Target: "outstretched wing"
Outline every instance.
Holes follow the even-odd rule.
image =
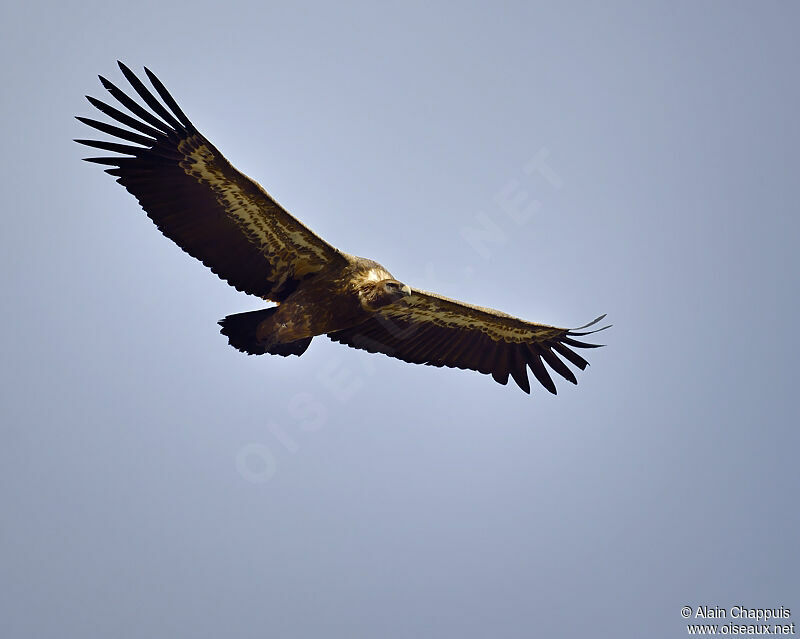
[[[599,347],[573,338],[599,331],[577,332],[600,321],[605,315],[578,329],[566,329],[528,322],[494,310],[470,305],[428,292],[414,290],[410,297],[382,309],[368,321],[352,328],[328,334],[331,340],[371,352],[379,352],[412,363],[468,369],[491,375],[499,384],[507,384],[509,374],[526,394],[530,392],[527,367],[547,390],[556,395],[556,387],[545,365],[572,383],[577,384],[576,377],[564,359],[583,371],[589,363],[572,349]]]
[[[89,102],[107,116],[131,130],[80,116],[80,121],[98,130],[134,145],[94,140],[75,140],[81,144],[121,154],[113,157],[92,157],[85,160],[112,167],[106,170],[135,197],[162,233],[239,290],[278,302],[284,300],[302,281],[335,262],[346,260],[341,254],[284,210],[261,186],[236,170],[192,124],[160,81],[146,68],[146,73],[163,103],[122,63],[118,63],[127,80],[148,107],[149,111],[101,76],[102,84],[134,117],[88,95]]]

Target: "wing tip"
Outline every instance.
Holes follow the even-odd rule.
[[[604,313],[594,319],[586,324],[570,329],[569,328],[570,332],[582,330],[590,327],[595,325],[604,319],[607,315],[607,313]],[[591,331],[592,332],[603,330],[612,325],[608,325],[605,327]]]
[[[603,314],[590,322],[582,326],[573,329],[569,329],[562,337],[560,341],[575,347],[582,348],[597,348],[605,346],[605,344],[590,344],[570,338],[581,337],[597,333],[611,328],[614,324],[610,324],[588,331],[581,330],[595,325],[607,316]]]

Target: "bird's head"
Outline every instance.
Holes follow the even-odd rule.
[[[374,311],[408,297],[412,294],[411,288],[407,285],[397,280],[392,278],[370,283],[361,290],[361,297],[362,305],[368,310]]]

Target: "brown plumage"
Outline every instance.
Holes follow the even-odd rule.
[[[87,95],[91,104],[125,128],[87,118],[77,118],[93,128],[134,145],[94,140],[75,140],[85,145],[121,155],[85,159],[109,167],[106,171],[134,195],[161,232],[235,288],[279,304],[269,308],[225,317],[220,324],[231,345],[248,354],[302,355],[315,335],[326,335],[334,341],[372,352],[380,352],[407,362],[476,370],[505,385],[510,375],[525,392],[530,392],[527,367],[547,390],[557,393],[548,368],[574,384],[578,381],[564,360],[582,370],[589,364],[572,349],[598,346],[573,339],[596,331],[577,332],[598,322],[603,316],[579,329],[566,329],[528,322],[488,308],[477,307],[406,286],[378,263],[341,252],[324,241],[283,209],[260,185],[237,171],[203,135],[195,128],[160,81],[148,69],[144,70],[161,101],[121,62],[120,69],[149,111],[101,76],[102,85],[132,116]]]

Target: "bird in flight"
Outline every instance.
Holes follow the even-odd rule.
[[[334,341],[372,353],[379,352],[410,363],[469,369],[490,375],[498,383],[506,385],[510,376],[525,393],[531,392],[527,368],[551,394],[557,391],[548,368],[575,385],[578,381],[565,361],[583,371],[589,363],[574,350],[600,346],[574,339],[603,329],[583,331],[601,320],[604,315],[577,329],[566,329],[522,320],[492,309],[475,306],[413,288],[393,277],[387,269],[373,260],[353,256],[336,249],[292,216],[264,188],[240,172],[196,129],[158,78],[147,68],[143,69],[158,97],[121,61],[118,66],[145,107],[100,75],[100,82],[128,113],[88,95],[90,104],[121,126],[79,116],[77,120],[121,141],[78,139],[78,143],[118,155],[84,159],[99,164],[137,199],[141,206],[162,233],[238,290],[275,302],[275,306],[227,316],[219,322],[230,345],[247,354],[303,355],[314,336],[325,335]]]

